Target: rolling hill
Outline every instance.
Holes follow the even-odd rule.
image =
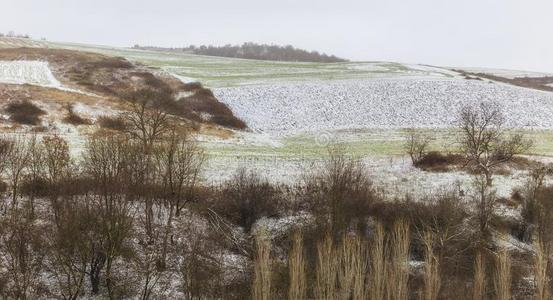
[[[42,42],[34,51],[59,51],[95,57],[103,57],[120,60],[177,88],[199,82],[212,91],[213,99],[229,108],[232,116],[245,122],[246,130],[228,130],[210,121],[215,127],[201,126],[196,138],[204,145],[211,158],[204,178],[209,181],[219,181],[231,175],[236,169],[244,167],[271,174],[273,181],[288,180],[324,155],[330,143],[342,143],[352,154],[363,158],[377,170],[389,172],[387,157],[399,158],[403,152],[404,128],[415,127],[433,134],[432,149],[455,151],[455,125],[457,111],[464,105],[487,101],[500,103],[507,115],[507,125],[532,137],[536,143],[531,153],[542,155],[553,155],[553,94],[539,89],[519,86],[508,80],[497,78],[542,80],[551,75],[519,71],[480,69],[466,69],[386,62],[303,63],[262,61],[204,56],[189,54],[70,43]],[[50,59],[24,56],[24,60],[47,61],[58,84],[45,73],[40,78],[28,77],[23,81],[39,80],[34,86],[2,83],[21,94],[35,100],[44,98],[46,88],[51,94],[52,84],[64,98],[73,97],[79,104],[76,110],[91,116],[124,111],[125,107],[112,105],[121,101],[98,100],[95,96],[120,97],[131,76],[120,76],[112,70],[90,77],[85,70],[77,75]],[[402,180],[416,180],[420,186],[436,186],[436,176],[411,169],[406,170],[402,159],[402,165],[382,179],[389,187]],[[110,84],[96,85],[98,79],[118,77],[114,92]],[[194,105],[194,101],[188,101],[181,108],[212,109],[214,104]],[[14,41],[4,42],[0,39],[0,47],[7,45],[16,53],[32,51],[12,48]],[[4,82],[13,81],[13,71],[3,71]],[[57,104],[47,109],[57,111],[62,119],[63,105]],[[205,123],[205,114],[197,111],[195,122]],[[32,68],[44,69],[44,63],[34,62]],[[85,133],[71,138],[81,141]],[[466,180],[465,176],[456,174],[458,180]],[[19,56],[11,56],[11,60],[20,60]],[[5,65],[8,58],[0,56]],[[59,126],[68,131],[65,125]]]

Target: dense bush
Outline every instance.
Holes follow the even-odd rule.
[[[281,193],[278,188],[269,183],[266,179],[261,178],[258,174],[244,170],[239,170],[232,178],[228,180],[221,186],[218,197],[213,204],[213,209],[221,215],[225,217],[235,224],[243,227],[248,233],[256,221],[263,217],[277,217],[279,214],[279,207],[281,203]]]
[[[25,101],[16,101],[10,102],[5,110],[10,116],[10,120],[17,123],[27,125],[39,125],[41,121],[39,118],[47,113],[31,102],[24,100]]]
[[[459,154],[453,154],[451,153],[445,154],[435,151],[431,151],[422,156],[422,158],[418,160],[415,166],[422,169],[426,171],[442,172],[446,172],[455,167],[461,166],[464,162],[463,156]]]

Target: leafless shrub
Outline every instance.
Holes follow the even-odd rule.
[[[474,219],[477,225],[479,241],[480,246],[484,246],[490,235],[490,226],[493,216],[497,201],[497,198],[494,190],[489,185],[488,179],[486,175],[481,175],[473,177],[473,186],[475,189],[475,193],[472,197],[474,200],[475,206],[475,212]]]
[[[82,204],[80,197],[66,197],[58,210],[58,216],[54,218],[52,228],[47,237],[48,249],[48,255],[46,260],[47,270],[53,280],[56,288],[52,289],[51,293],[60,298],[67,299],[76,299],[82,295],[89,264],[94,255],[93,251],[95,239],[94,236],[94,228],[98,223],[97,215],[90,208]]]
[[[0,258],[2,262],[2,268],[0,268],[0,277],[7,278],[5,289],[0,290],[0,295],[9,299],[27,299],[40,298],[43,291],[42,283],[40,276],[43,269],[43,262],[45,254],[43,230],[32,219],[28,218],[29,213],[16,207],[9,210],[9,216],[0,221]]]
[[[414,165],[419,168],[426,171],[441,172],[446,172],[451,170],[452,168],[460,166],[462,167],[464,162],[464,158],[462,155],[449,153],[450,154],[443,154],[439,152],[434,151],[430,151],[422,156]]]
[[[363,231],[366,226],[366,218],[370,212],[371,205],[378,200],[367,172],[361,162],[344,154],[343,149],[332,146],[329,150],[330,157],[321,168],[307,175],[305,186],[304,200],[309,204],[319,227],[323,232],[329,230],[336,241],[349,229]]]
[[[11,184],[12,196],[12,207],[16,207],[19,189],[21,181],[24,177],[27,171],[31,156],[30,155],[30,148],[25,136],[16,136],[10,143],[9,155],[8,157],[7,164],[8,176]]]
[[[105,281],[109,296],[114,298],[117,294],[117,290],[112,272],[116,259],[125,253],[125,245],[132,229],[131,206],[122,193],[125,189],[126,177],[128,168],[127,164],[128,144],[126,140],[117,136],[91,137],[87,143],[84,155],[84,163],[85,171],[93,181],[95,194],[88,197],[89,203],[98,214],[97,233],[93,251],[94,255],[90,263],[90,280],[93,294],[98,294],[99,288],[101,271],[105,268]]]
[[[258,219],[262,217],[274,217],[279,215],[280,191],[265,179],[261,178],[258,174],[241,169],[230,179],[222,185],[217,202],[213,203],[213,209],[226,218],[235,224],[241,226],[248,232]]]
[[[414,129],[408,129],[406,139],[404,146],[405,151],[410,157],[413,165],[418,165],[421,160],[427,153],[430,142],[430,138],[426,135],[421,132]]]

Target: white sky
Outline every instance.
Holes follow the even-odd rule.
[[[178,46],[193,44],[234,44],[250,41],[264,43],[291,44],[297,47],[324,52],[355,60],[379,60],[430,64],[444,66],[489,67],[553,72],[553,0],[294,0],[152,0],[0,0],[0,32],[27,33],[36,38],[45,37],[50,40],[90,43],[118,46],[131,46],[136,43],[143,45]]]

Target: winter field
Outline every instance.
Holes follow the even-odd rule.
[[[213,89],[218,99],[226,104],[251,127],[249,132],[235,132],[229,139],[202,135],[198,138],[210,156],[209,165],[204,175],[207,182],[219,182],[228,178],[239,168],[252,169],[276,182],[294,182],[324,159],[329,144],[340,143],[351,154],[362,159],[374,175],[374,180],[397,195],[414,194],[456,183],[461,187],[470,184],[470,175],[460,172],[432,173],[413,168],[404,154],[405,128],[419,128],[433,137],[431,149],[442,151],[455,151],[458,146],[455,120],[459,109],[464,105],[487,101],[501,103],[507,118],[507,125],[515,131],[523,132],[535,141],[530,154],[541,160],[549,160],[548,156],[553,154],[553,94],[485,80],[467,80],[458,73],[446,68],[383,62],[355,62],[330,64],[274,62],[212,57],[77,44],[47,42],[49,47],[88,51],[124,57],[135,62],[163,69],[184,81],[199,81]],[[513,187],[521,184],[524,173],[516,171],[507,176],[499,176],[499,194],[507,195]],[[507,77],[530,76],[528,72],[489,69],[489,73]],[[71,136],[73,143],[78,148],[83,147],[77,136]],[[486,69],[469,69],[484,73]]]
[[[215,89],[215,95],[225,103],[254,130],[271,134],[287,134],[307,131],[310,132],[374,128],[433,128],[454,127],[458,112],[464,105],[476,105],[481,102],[496,102],[501,104],[507,117],[506,126],[516,128],[553,128],[553,94],[510,86],[470,80],[445,80],[411,79],[379,80],[356,80],[294,84],[264,85]]]

